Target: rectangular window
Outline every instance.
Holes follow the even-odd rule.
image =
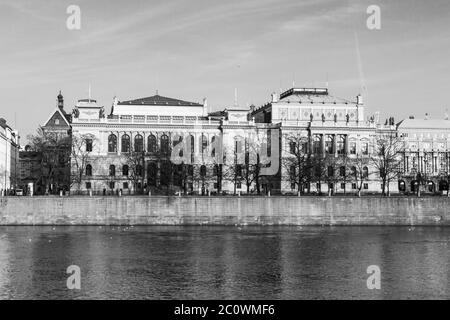
[[[91,189],[91,182],[86,182],[86,183],[85,186],[86,184],[86,189]]]
[[[368,155],[369,151],[369,148],[368,143],[362,143],[361,150],[362,154],[364,155]]]
[[[218,183],[214,183],[214,189],[218,189]]]
[[[345,185],[346,187],[345,183],[341,183],[341,189],[345,189]]]
[[[129,187],[128,182],[124,182],[123,185],[123,189],[128,189]]]
[[[368,183],[364,183],[363,186],[363,188],[367,190],[368,188]]]
[[[109,185],[110,189],[114,189],[115,187],[115,182],[111,181],[110,183],[109,181]]]
[[[93,144],[93,143],[92,139],[86,139],[86,152],[92,152]]]
[[[356,144],[355,142],[351,142],[349,146],[350,150],[349,149],[350,153],[350,154],[355,155],[356,153]]]
[[[295,186],[296,187],[295,183],[291,183],[291,190],[295,190]]]
[[[355,190],[357,189],[357,184],[356,183],[352,183],[352,189]]]
[[[237,182],[236,187],[237,189],[241,189],[242,185],[241,182]]]

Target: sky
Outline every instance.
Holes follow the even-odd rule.
[[[443,118],[450,103],[447,98],[450,85],[450,1],[446,0],[352,0],[161,0],[94,0],[0,0],[0,117],[19,130],[22,141],[46,121],[56,106],[56,97],[60,89],[65,97],[65,109],[70,112],[77,100],[88,97],[89,84],[93,98],[109,112],[113,97],[123,100],[152,96],[157,92],[161,95],[200,103],[206,96],[211,111],[223,109],[234,104],[236,87],[240,106],[261,105],[269,101],[271,93],[293,87],[324,87],[328,83],[330,94],[351,100],[361,93],[366,104],[366,116],[380,111],[382,119],[392,116],[398,121],[411,115],[422,119],[428,112],[432,118]],[[81,30],[68,30],[66,22],[70,15],[66,12],[69,5],[78,5],[81,11]],[[367,27],[368,5],[378,5],[381,10],[381,29],[372,31]]]

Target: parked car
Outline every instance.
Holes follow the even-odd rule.
[[[15,191],[15,195],[18,196],[23,196],[24,194],[23,189],[16,189]]]

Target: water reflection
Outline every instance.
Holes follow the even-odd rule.
[[[450,228],[352,227],[321,228],[315,227],[88,227],[0,227],[0,299],[51,299],[243,299],[369,299],[448,298]],[[77,292],[66,289],[67,267],[74,264],[80,266],[82,274],[82,289]],[[379,265],[382,273],[382,290],[368,290],[366,286],[368,265]]]

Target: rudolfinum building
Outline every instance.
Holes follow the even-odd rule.
[[[44,127],[51,127],[54,120],[69,126],[72,139],[70,193],[93,194],[171,194],[180,192],[184,194],[272,194],[363,193],[410,193],[420,190],[431,193],[448,190],[448,143],[450,136],[449,120],[420,120],[408,119],[396,124],[392,118],[380,125],[378,113],[365,118],[363,98],[359,94],[353,101],[332,96],[326,88],[292,88],[278,95],[274,93],[268,103],[259,107],[240,108],[236,106],[219,111],[210,112],[206,98],[200,103],[165,97],[158,94],[149,97],[126,101],[114,100],[109,111],[90,98],[78,100],[69,118],[60,103],[55,116],[51,117]],[[391,151],[382,155],[381,149]]]

